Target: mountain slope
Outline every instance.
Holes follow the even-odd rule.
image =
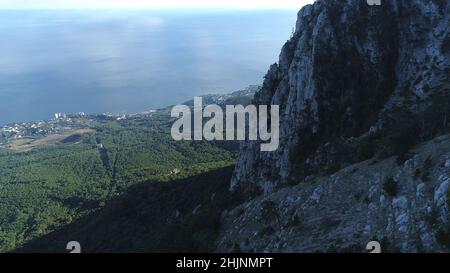
[[[58,230],[106,206],[130,187],[148,181],[165,183],[189,177],[234,164],[239,145],[235,142],[178,142],[172,139],[170,131],[173,120],[166,110],[156,112],[125,116],[113,116],[97,115],[71,118],[75,129],[68,130],[69,137],[53,132],[40,136],[23,134],[23,138],[11,140],[11,145],[0,147],[0,252],[10,251],[21,246],[30,240],[41,237]],[[43,122],[49,124],[58,122],[54,120]],[[85,133],[77,133],[83,129]]]
[[[214,241],[218,234],[220,223],[220,217],[223,210],[230,209],[238,204],[240,200],[238,196],[227,191],[233,167],[226,167],[187,178],[165,183],[142,183],[129,188],[124,194],[116,198],[103,208],[58,230],[29,242],[15,251],[18,252],[67,252],[66,247],[67,242],[74,240],[80,242],[83,252],[206,252],[214,250]]]
[[[315,4],[304,7],[298,14],[298,20],[293,38],[286,43],[281,52],[279,63],[272,66],[267,74],[261,91],[255,95],[256,104],[280,104],[280,148],[274,153],[259,152],[259,143],[249,142],[243,145],[231,188],[253,193],[270,192],[282,186],[317,173],[331,173],[342,167],[379,155],[386,157],[395,154],[402,156],[413,145],[449,131],[450,101],[450,50],[450,1],[412,0],[384,1],[381,6],[370,6],[364,1],[318,0]]]
[[[450,246],[449,206],[447,200],[449,178],[450,138],[436,138],[450,132],[450,1],[404,0],[382,1],[382,6],[370,6],[362,0],[317,0],[315,4],[304,7],[299,13],[295,33],[282,49],[279,62],[271,66],[261,90],[255,96],[255,103],[280,105],[280,148],[275,152],[260,152],[258,141],[243,143],[231,184],[231,191],[246,193],[248,202],[223,216],[224,225],[217,243],[217,251],[275,251],[286,252],[363,251],[370,240],[380,240],[385,251],[448,251]],[[435,138],[432,142],[416,146]]]
[[[311,177],[306,181],[257,198],[249,201],[226,214],[218,241],[218,251],[223,252],[233,251],[254,252],[365,252],[367,242],[374,240],[380,241],[383,252],[441,252],[450,250],[449,203],[447,197],[450,187],[450,134],[420,145],[411,151],[414,155],[402,165],[397,165],[395,157],[388,158],[380,161],[373,159],[349,166],[332,175]]]

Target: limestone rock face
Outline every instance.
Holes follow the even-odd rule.
[[[299,12],[295,33],[282,49],[278,63],[271,66],[261,89],[255,96],[255,104],[280,105],[280,146],[276,152],[261,152],[259,142],[243,142],[230,188],[231,191],[241,191],[251,196],[260,196],[223,215],[224,223],[217,244],[217,251],[269,251],[292,252],[337,251],[364,251],[369,240],[379,240],[386,251],[446,251],[450,246],[449,211],[447,198],[450,187],[449,174],[450,138],[444,135],[449,132],[450,86],[450,1],[430,0],[400,0],[382,1],[382,6],[369,6],[365,0],[317,0],[315,4],[306,6]]]
[[[382,161],[370,160],[349,166],[330,176],[316,177],[295,186],[285,187],[273,193],[260,196],[228,212],[223,215],[223,226],[217,244],[217,251],[222,252],[236,251],[249,252],[366,252],[366,245],[373,240],[380,242],[383,252],[444,252],[449,250],[448,240],[449,204],[447,197],[450,186],[450,169],[445,163],[450,157],[450,136],[446,135],[421,145],[412,151],[416,154],[402,165],[397,165],[394,158],[389,158]],[[386,185],[391,182],[396,184],[396,191],[388,190]]]
[[[232,191],[239,188],[246,191],[270,193],[295,179],[319,172],[332,170],[338,164],[342,166],[355,163],[353,153],[346,149],[356,139],[382,129],[389,123],[389,117],[396,108],[417,112],[426,108],[429,96],[443,90],[449,93],[450,51],[450,1],[406,0],[382,1],[382,6],[369,6],[365,0],[319,0],[299,11],[295,34],[283,47],[278,64],[271,65],[262,88],[255,96],[256,104],[280,105],[280,148],[275,152],[259,152],[260,142],[243,143],[239,160],[231,186]]]

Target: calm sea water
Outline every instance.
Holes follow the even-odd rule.
[[[0,124],[50,118],[55,112],[120,113],[131,113],[149,110],[181,102],[202,94],[235,91],[252,84],[259,84],[271,63],[276,62],[283,43],[289,38],[296,20],[296,11],[156,11],[104,11],[0,11]]]

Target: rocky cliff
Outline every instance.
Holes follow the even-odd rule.
[[[448,92],[449,84],[450,60],[449,11],[450,1],[409,0],[383,1],[382,6],[369,6],[364,0],[318,0],[315,4],[304,7],[298,14],[298,20],[293,38],[286,43],[281,52],[279,63],[272,66],[266,76],[262,90],[256,96],[256,104],[280,104],[280,136],[281,146],[276,153],[258,153],[258,143],[247,143],[243,146],[240,159],[232,184],[232,188],[241,187],[269,192],[292,179],[325,170],[331,170],[341,164],[353,163],[355,157],[351,148],[356,139],[381,130],[400,127],[389,118],[398,111],[403,111],[405,117],[424,110],[430,103],[430,98],[440,92]]]
[[[231,182],[231,191],[243,191],[250,196],[266,194],[225,216],[225,225],[217,249],[224,251],[236,246],[245,251],[318,251],[354,249],[361,250],[362,242],[372,238],[389,241],[392,249],[401,251],[442,250],[442,241],[446,241],[446,194],[448,186],[448,149],[433,154],[434,161],[428,163],[427,169],[434,170],[430,184],[416,178],[430,151],[413,152],[414,146],[449,132],[450,98],[450,2],[445,0],[402,0],[382,1],[382,6],[369,6],[365,0],[320,0],[300,10],[294,35],[281,50],[279,63],[271,66],[261,90],[255,96],[255,104],[280,105],[280,148],[275,152],[260,152],[258,142],[247,142],[242,145],[239,160]],[[435,217],[442,227],[427,229],[426,218],[434,213],[441,215]],[[255,220],[268,211],[274,214],[268,223]],[[441,235],[441,244],[436,243],[436,232]]]
[[[373,240],[380,242],[383,252],[448,252],[450,248],[449,211],[448,193],[450,188],[450,136],[446,135],[420,145],[412,150],[414,156],[399,167],[393,157],[380,161],[373,159],[349,166],[332,175],[313,177],[295,186],[286,187],[273,193],[260,196],[224,214],[222,230],[217,243],[219,252],[237,251],[250,252],[366,252],[366,245]]]

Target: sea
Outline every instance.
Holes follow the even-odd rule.
[[[183,102],[203,94],[226,93],[243,89],[250,85],[261,84],[270,64],[277,62],[280,49],[292,34],[298,10],[2,10],[0,14],[0,126],[9,123],[48,119],[56,113],[103,113],[107,112],[119,114],[142,112]]]

